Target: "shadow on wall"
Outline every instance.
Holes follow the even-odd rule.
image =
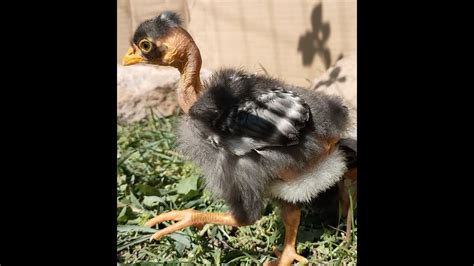
[[[330,73],[328,79],[325,80],[321,80],[315,85],[313,89],[315,90],[322,86],[330,87],[333,83],[337,82],[342,83],[346,81],[346,76],[340,76],[341,71],[341,67],[340,66],[336,66]]]
[[[302,62],[304,66],[312,65],[315,55],[319,55],[324,63],[326,69],[330,68],[331,62],[331,54],[330,50],[327,46],[327,42],[329,38],[330,34],[330,26],[328,22],[322,22],[322,4],[317,4],[314,8],[311,15],[311,20],[312,30],[307,32],[299,38],[298,46],[297,51],[302,53]]]

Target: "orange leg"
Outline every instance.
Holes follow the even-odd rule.
[[[274,251],[278,258],[279,259],[269,262],[268,262],[263,265],[291,265],[295,259],[296,261],[303,263],[308,263],[307,259],[297,254],[295,249],[297,233],[300,220],[301,212],[300,208],[292,204],[287,203],[283,203],[281,207],[281,213],[283,221],[285,228],[285,237],[283,251],[275,250]]]
[[[355,202],[357,197],[357,186],[356,188],[357,180],[357,168],[353,168],[346,172],[343,178],[339,183],[339,196],[342,209],[342,213],[346,220],[346,241],[350,242],[351,238],[352,223],[353,217],[353,209],[350,208],[350,204],[349,193],[352,198],[352,201]]]
[[[170,234],[174,232],[190,226],[201,227],[205,224],[216,224],[234,226],[242,226],[246,224],[239,223],[230,213],[210,213],[202,212],[191,209],[186,210],[165,212],[153,218],[146,223],[145,226],[152,227],[155,225],[165,221],[180,221],[157,232],[151,236],[150,240],[157,240],[166,235]]]

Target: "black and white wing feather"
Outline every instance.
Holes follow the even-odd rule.
[[[211,85],[208,92],[202,98],[192,109],[190,114],[192,118],[202,121],[205,126],[209,128],[209,138],[216,145],[221,146],[236,155],[243,155],[249,152],[269,147],[295,145],[299,143],[300,131],[308,123],[310,111],[308,105],[296,94],[282,85],[280,81],[265,79],[260,82],[258,77],[239,72],[225,74],[219,73],[216,80]]]
[[[228,148],[236,155],[242,155],[250,151],[273,146],[282,146],[293,145],[299,143],[299,132],[305,125],[309,118],[309,111],[303,100],[293,93],[281,88],[273,88],[267,91],[262,92],[255,98],[248,98],[235,108],[228,117],[227,130],[231,133],[226,142]]]

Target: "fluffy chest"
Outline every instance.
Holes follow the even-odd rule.
[[[343,175],[347,169],[344,154],[336,147],[333,144],[329,143],[327,147],[327,151],[324,155],[309,161],[303,169],[286,169],[280,173],[280,179],[273,180],[269,185],[266,191],[267,195],[273,198],[281,199],[293,203],[299,203],[308,202],[319,194],[337,183]]]

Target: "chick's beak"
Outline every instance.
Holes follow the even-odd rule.
[[[133,47],[130,47],[127,52],[125,56],[123,58],[122,62],[124,66],[131,65],[139,63],[146,61],[145,60]]]

